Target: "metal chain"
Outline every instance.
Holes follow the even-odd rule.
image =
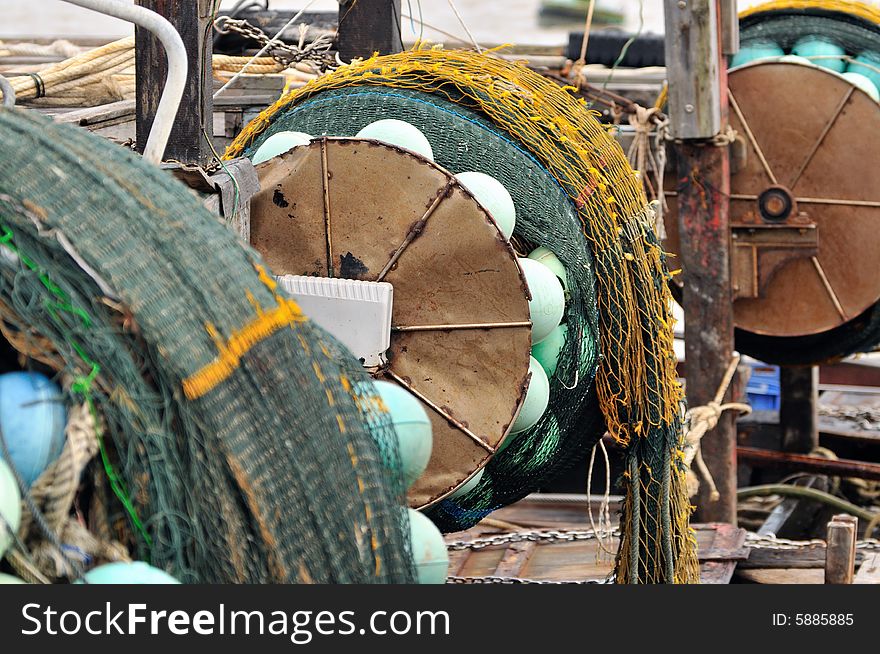
[[[792,550],[802,549],[819,546],[824,547],[826,542],[820,539],[801,540],[801,541],[779,538],[771,534],[765,535],[760,535],[753,532],[748,532],[746,536],[746,546],[753,549]],[[880,540],[873,538],[858,540],[856,543],[856,549],[871,551],[880,551]]]
[[[612,575],[606,578],[594,580],[573,580],[553,581],[543,580],[525,579],[514,577],[487,576],[483,577],[471,577],[451,576],[447,577],[447,584],[483,584],[532,585],[597,585],[612,584],[616,582],[616,577]]]
[[[305,24],[300,24],[300,36],[298,45],[291,45],[279,39],[271,38],[259,28],[244,20],[235,19],[227,16],[221,16],[214,21],[214,28],[218,33],[223,34],[234,32],[248,39],[258,42],[262,48],[268,46],[267,54],[280,63],[286,66],[303,61],[313,61],[325,67],[334,64],[335,60],[330,51],[333,44],[332,38],[328,35],[321,35],[308,44],[304,43],[308,28]]]
[[[479,550],[489,547],[527,541],[540,542],[568,542],[590,540],[600,537],[611,537],[620,535],[620,530],[616,527],[610,530],[537,530],[507,533],[480,537],[467,541],[453,541],[447,543],[447,550],[451,551],[472,550]]]

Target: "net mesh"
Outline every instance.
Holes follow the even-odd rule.
[[[179,183],[126,150],[77,128],[59,125],[28,112],[0,110],[0,316],[6,338],[23,354],[56,370],[73,401],[87,403],[100,420],[101,462],[108,492],[91,492],[95,511],[82,507],[85,519],[106,512],[115,538],[127,544],[135,555],[187,582],[411,582],[414,578],[403,509],[404,491],[398,474],[389,474],[383,460],[398,468],[394,433],[355,358],[301,314],[296,304],[277,289],[254,252],[246,248]],[[374,427],[368,432],[366,410]]]
[[[595,266],[601,360],[595,382],[597,397],[608,432],[627,449],[627,467],[623,481],[626,491],[621,543],[617,560],[617,579],[621,582],[697,582],[699,577],[694,538],[688,524],[690,509],[685,487],[685,470],[680,459],[682,391],[676,377],[670,295],[664,257],[653,230],[654,218],[637,175],[630,167],[622,150],[580,99],[524,66],[485,54],[418,47],[412,51],[355,62],[286,95],[250,123],[227,150],[226,157],[238,156],[279,118],[321,92],[364,85],[425,92],[478,113],[534,157],[556,179],[575,208]]]

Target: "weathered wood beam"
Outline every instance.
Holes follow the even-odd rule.
[[[727,119],[726,68],[720,54],[719,15],[717,0],[680,0],[665,3],[667,76],[669,84],[669,106],[672,135],[682,140],[676,151],[679,167],[678,216],[681,239],[681,261],[684,272],[684,296],[687,393],[689,406],[705,405],[712,400],[732,359],[734,334],[730,264],[729,200],[730,168],[728,148],[716,146],[710,139],[720,133]],[[716,428],[705,435],[701,444],[703,457],[714,479],[720,498],[713,502],[707,484],[701,484],[697,504],[698,520],[736,524],[736,445],[735,414],[727,411],[720,419]],[[736,376],[726,397],[737,399],[741,390]]]
[[[213,134],[212,73],[211,60],[211,17],[214,3],[210,0],[136,0],[137,4],[157,12],[170,21],[178,31],[185,45],[188,57],[188,81],[181,105],[164,156],[165,160],[172,160],[191,165],[204,165],[212,158],[212,152],[209,144]],[[167,69],[167,60],[160,42],[148,31],[136,27],[136,73],[137,77],[136,124],[136,144],[141,151],[146,143],[164,86]]]
[[[339,0],[339,11],[338,44],[340,58],[346,62],[358,57],[370,57],[373,53],[388,54],[399,52],[403,49],[400,33],[401,0]]]

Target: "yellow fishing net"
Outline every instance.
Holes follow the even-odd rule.
[[[776,10],[816,10],[835,11],[852,15],[880,25],[880,8],[860,2],[844,0],[775,0],[749,8],[739,13],[741,18]]]
[[[639,179],[622,150],[580,98],[524,66],[485,54],[416,46],[412,51],[354,62],[285,96],[250,123],[227,150],[226,158],[238,157],[282,112],[324,91],[359,85],[377,85],[429,92],[480,112],[530,150],[563,187],[576,207],[596,263],[602,358],[595,386],[609,433],[627,449],[626,497],[617,567],[618,582],[698,582],[699,576],[695,541],[689,527],[690,508],[685,488],[685,473],[680,452],[682,391],[676,377],[676,361],[673,351],[673,322],[664,256],[653,231],[654,219]]]

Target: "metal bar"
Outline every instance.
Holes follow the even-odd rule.
[[[858,206],[876,208],[880,208],[880,201],[873,201],[853,200],[843,199],[821,198],[796,198],[797,203],[812,204],[821,204],[843,206]]]
[[[403,242],[397,249],[383,268],[376,280],[378,282],[383,281],[386,276],[412,242],[421,235],[425,228],[429,219],[433,214],[444,199],[448,198],[449,190],[455,184],[454,180],[450,180],[443,189],[440,190],[434,200],[420,220],[417,221],[410,229]]]
[[[417,390],[410,384],[390,370],[385,370],[386,373],[446,420],[453,424],[457,428],[464,433],[483,449],[490,453],[494,454],[496,450],[481,439],[458,420],[446,412]]]
[[[391,331],[404,333],[409,332],[441,331],[488,329],[531,327],[532,325],[531,321],[517,321],[513,322],[466,323],[456,324],[413,325],[409,326],[392,326]]]
[[[174,131],[175,120],[187,87],[188,68],[188,53],[181,36],[170,22],[160,14],[144,7],[111,0],[64,0],[70,3],[134,23],[140,29],[136,29],[136,36],[151,33],[150,39],[154,39],[157,60],[149,64],[150,75],[157,73],[160,47],[164,49],[168,61],[162,69],[162,79],[156,79],[153,98],[152,118],[137,137],[139,143],[144,143],[143,154],[145,160],[158,165],[162,160],[169,141]],[[139,96],[140,99],[140,85],[146,75],[138,74]],[[141,48],[141,60],[145,59]],[[207,78],[211,79],[209,67]],[[138,72],[143,73],[139,65]]]
[[[728,90],[728,97],[730,105],[736,114],[746,135],[756,152],[760,161],[772,184],[777,185],[778,181],[769,164],[762,150],[748,124],[737,103],[733,94]]]
[[[14,108],[16,101],[16,95],[12,86],[4,76],[0,75],[0,91],[3,95],[3,107],[8,108]]]
[[[836,293],[830,283],[824,269],[816,256],[810,257],[816,270],[828,295],[842,319],[845,321],[849,319]]]
[[[329,175],[327,145],[327,138],[325,135],[321,141],[322,172],[323,206],[325,229],[325,245],[328,275],[330,277],[334,277],[334,266],[332,242],[331,227],[331,206],[329,190]]]
[[[843,108],[850,98],[855,90],[855,86],[850,86],[837,106],[834,114],[830,121],[826,124],[822,132],[803,162],[795,174],[788,188],[792,191],[799,180],[832,127],[842,112]]]
[[[736,448],[736,455],[739,460],[756,465],[796,470],[803,472],[836,476],[859,478],[867,480],[880,480],[880,464],[844,459],[831,460],[816,456],[779,452],[771,450],[741,446]]]

